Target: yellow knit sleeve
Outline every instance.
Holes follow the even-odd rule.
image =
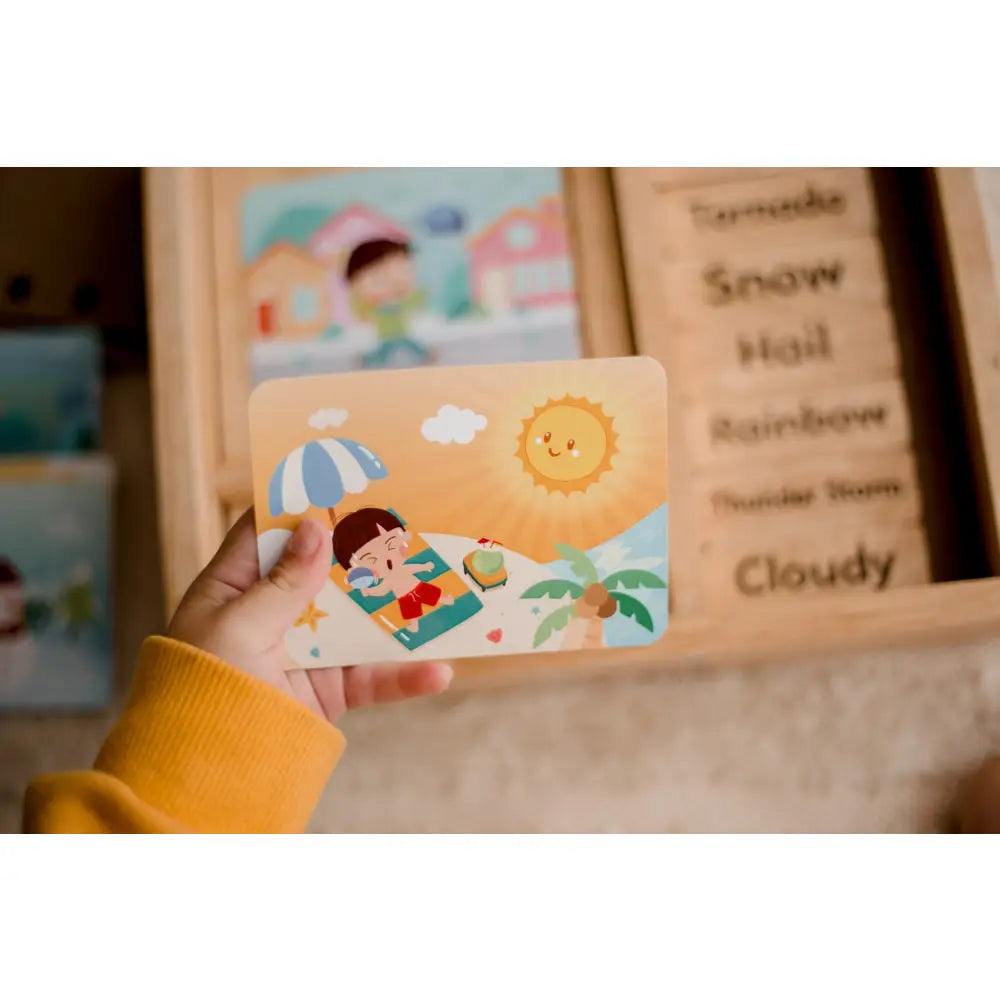
[[[53,833],[302,832],[346,744],[341,732],[289,696],[211,655],[174,640],[151,636],[143,644],[127,708],[100,751],[93,770],[43,776],[29,785],[24,802],[24,832]]]

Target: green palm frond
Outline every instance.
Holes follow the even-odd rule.
[[[575,599],[582,596],[584,587],[574,581],[561,579],[552,579],[537,583],[528,588],[521,596],[522,599],[548,597],[557,599],[568,596]]]
[[[533,641],[533,648],[537,648],[555,632],[564,629],[574,616],[573,605],[566,605],[553,612],[541,621],[535,633]]]
[[[645,588],[654,589],[666,589],[667,585],[665,581],[655,574],[649,571],[641,569],[625,569],[611,574],[603,581],[603,585],[609,590],[619,587],[627,589]]]
[[[556,543],[554,546],[558,553],[568,562],[573,573],[586,584],[596,583],[598,579],[598,571],[592,560],[582,551],[566,543]]]
[[[633,619],[642,627],[651,632],[654,628],[653,621],[650,612],[643,603],[630,595],[616,590],[609,595],[617,601],[619,611],[625,616]]]

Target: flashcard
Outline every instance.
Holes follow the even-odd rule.
[[[104,455],[57,459],[16,459],[0,461],[0,709],[94,709],[106,706],[111,699],[113,671],[113,624],[110,586],[114,466]]]
[[[409,368],[423,365],[575,359],[581,354],[571,247],[558,168],[391,168],[327,172],[259,185],[245,194],[241,207],[241,239],[254,383],[283,376],[374,368]]]
[[[301,517],[321,520],[332,533],[332,562],[328,582],[290,630],[285,643],[292,662],[304,668],[431,658],[438,659],[647,645],[661,636],[667,624],[667,438],[666,377],[657,362],[642,357],[467,367],[434,367],[315,376],[266,382],[254,391],[249,404],[254,493],[261,574],[271,570]]]

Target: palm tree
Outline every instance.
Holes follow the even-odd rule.
[[[563,649],[591,649],[604,647],[604,622],[617,613],[633,619],[643,628],[653,632],[653,620],[648,608],[639,599],[622,591],[640,588],[667,589],[667,583],[655,574],[644,569],[625,569],[614,572],[601,581],[595,563],[584,552],[570,545],[558,543],[554,547],[568,563],[576,579],[551,579],[532,585],[521,595],[521,599],[556,598],[571,598],[570,602],[553,611],[540,622],[533,640],[533,648],[537,648],[555,632],[565,630]]]

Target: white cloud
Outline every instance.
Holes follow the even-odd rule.
[[[607,575],[626,568],[651,570],[666,562],[663,557],[632,557],[630,548],[619,541],[611,541],[606,543],[598,549],[595,561],[602,574]]]
[[[469,409],[461,409],[451,404],[446,404],[439,409],[436,415],[424,420],[421,429],[423,437],[429,441],[444,444],[468,444],[473,440],[477,432],[484,430],[487,425],[486,417]]]
[[[348,418],[348,411],[334,408],[317,410],[310,416],[308,422],[311,427],[321,430],[323,429],[340,427]]]

